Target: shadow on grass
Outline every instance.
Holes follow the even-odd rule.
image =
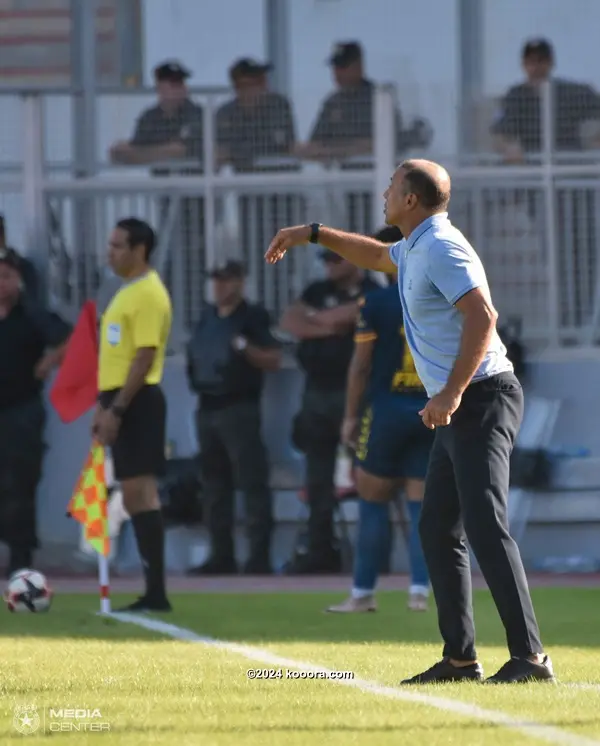
[[[440,644],[434,603],[427,613],[413,613],[406,610],[406,593],[384,592],[378,594],[379,610],[376,614],[341,615],[324,613],[325,607],[344,598],[342,593],[183,594],[172,596],[174,613],[155,616],[166,622],[193,630],[198,634],[255,644],[284,643],[425,643]],[[67,637],[72,639],[165,640],[165,636],[144,630],[136,626],[97,616],[98,598],[91,595],[61,595],[56,597],[51,610],[45,614],[11,614],[6,611],[0,624],[0,637]],[[546,647],[600,647],[600,627],[598,623],[598,591],[591,589],[551,589],[533,590],[534,603]],[[475,595],[475,616],[478,645],[506,646],[505,635],[492,599],[487,591],[477,591]],[[118,596],[113,599],[113,608],[128,601],[132,597]]]

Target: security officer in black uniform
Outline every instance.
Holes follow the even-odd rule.
[[[192,73],[176,61],[167,61],[157,66],[154,71],[155,82],[158,99],[157,105],[142,112],[136,123],[133,138],[127,142],[119,142],[112,146],[110,153],[111,160],[116,163],[134,165],[156,165],[151,169],[154,176],[185,175],[198,175],[203,173],[203,108],[190,100],[186,81]],[[180,205],[181,212],[177,223],[181,232],[182,265],[185,296],[183,300],[185,322],[190,323],[192,314],[191,299],[196,295],[198,283],[198,267],[204,268],[204,201],[200,198],[183,198]],[[169,257],[165,271],[168,286],[173,290],[172,257]],[[161,200],[161,223],[165,221],[170,202],[168,198]]]
[[[366,156],[372,153],[373,143],[373,109],[375,84],[365,76],[363,48],[358,41],[337,43],[328,61],[332,68],[337,90],[325,99],[308,143],[297,146],[296,151],[299,156],[309,159],[322,160],[341,160],[354,156]],[[404,129],[401,113],[396,109],[396,150],[398,157],[408,149],[414,147],[422,148],[428,146],[432,136],[429,125],[423,119],[416,119],[408,129]],[[349,230],[370,233],[372,197],[369,193],[348,195]],[[345,163],[344,169],[356,167]]]
[[[157,105],[142,112],[136,123],[133,137],[130,141],[114,143],[110,151],[111,160],[116,163],[132,165],[148,165],[165,161],[186,159],[199,162],[197,166],[183,170],[177,169],[181,173],[202,173],[201,162],[203,154],[203,107],[191,102],[185,81],[192,74],[177,61],[168,61],[157,66],[154,71],[155,82],[158,99]],[[167,167],[152,170],[157,175],[166,175],[174,171]]]
[[[187,371],[190,388],[199,396],[197,427],[207,512],[207,521],[211,542],[211,556],[205,564],[190,570],[190,575],[237,573],[233,537],[234,515],[234,486],[240,487],[245,499],[247,532],[249,541],[249,557],[243,570],[249,574],[267,574],[271,573],[270,546],[273,523],[268,459],[261,432],[261,399],[263,384],[263,372],[279,368],[281,360],[280,345],[271,334],[269,316],[262,306],[249,304],[244,298],[244,268],[239,262],[229,261],[212,272],[215,304],[206,306],[192,334],[187,353]]]
[[[381,287],[359,269],[332,252],[324,250],[320,253],[328,276],[325,280],[314,282],[305,289],[300,299],[287,309],[281,321],[280,328],[300,340],[297,352],[297,358],[306,375],[302,406],[294,421],[293,443],[306,457],[306,484],[310,514],[308,526],[308,554],[291,560],[286,571],[291,574],[304,574],[337,572],[341,570],[341,557],[334,540],[333,519],[335,500],[334,474],[344,412],[346,378],[354,347],[353,337],[358,311],[358,302],[362,294]]]
[[[268,73],[273,67],[249,58],[243,58],[236,61],[228,71],[236,96],[220,108],[216,116],[216,132],[219,164],[230,164],[237,173],[264,172],[299,170],[299,162],[284,158],[292,153],[295,140],[295,129],[291,105],[286,97],[269,89]],[[258,297],[267,297],[267,284],[271,287],[274,297],[278,298],[280,275],[290,270],[266,271],[264,262],[255,263],[254,259],[262,254],[272,235],[285,219],[293,223],[300,207],[301,197],[275,191],[271,194],[241,194],[239,201],[241,233],[244,237],[244,262],[256,264],[258,274],[256,278]]]
[[[246,57],[235,62],[230,69],[229,75],[236,94],[234,99],[226,103],[216,113],[216,132],[220,163],[231,163],[237,172],[246,172],[270,170],[281,170],[281,166],[277,167],[257,164],[256,159],[263,157],[289,156],[295,141],[295,130],[291,107],[287,97],[268,89],[267,73],[273,68],[270,64],[262,64]]]
[[[62,359],[70,327],[59,317],[32,304],[23,294],[22,261],[13,249],[0,249],[0,540],[9,546],[10,554],[7,576],[20,568],[32,566],[33,552],[38,546],[36,527],[36,491],[41,475],[44,446],[45,411],[42,396],[44,379]]]

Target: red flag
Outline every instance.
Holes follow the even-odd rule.
[[[98,356],[98,346],[96,316],[96,304],[92,301],[87,301],[82,309],[66,349],[64,358],[50,392],[50,400],[62,421],[66,423],[76,420],[88,411],[96,402],[98,390],[97,378]]]

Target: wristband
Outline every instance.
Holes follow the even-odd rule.
[[[319,231],[322,224],[318,223],[310,223],[311,233],[309,239],[309,243],[316,244],[318,243]]]

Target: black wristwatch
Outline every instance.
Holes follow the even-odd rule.
[[[311,228],[311,233],[309,238],[309,242],[313,244],[318,244],[319,231],[322,224],[318,223],[311,223],[309,227]]]
[[[112,412],[116,417],[121,418],[125,415],[126,408],[121,406],[116,405],[112,405],[110,408]]]

